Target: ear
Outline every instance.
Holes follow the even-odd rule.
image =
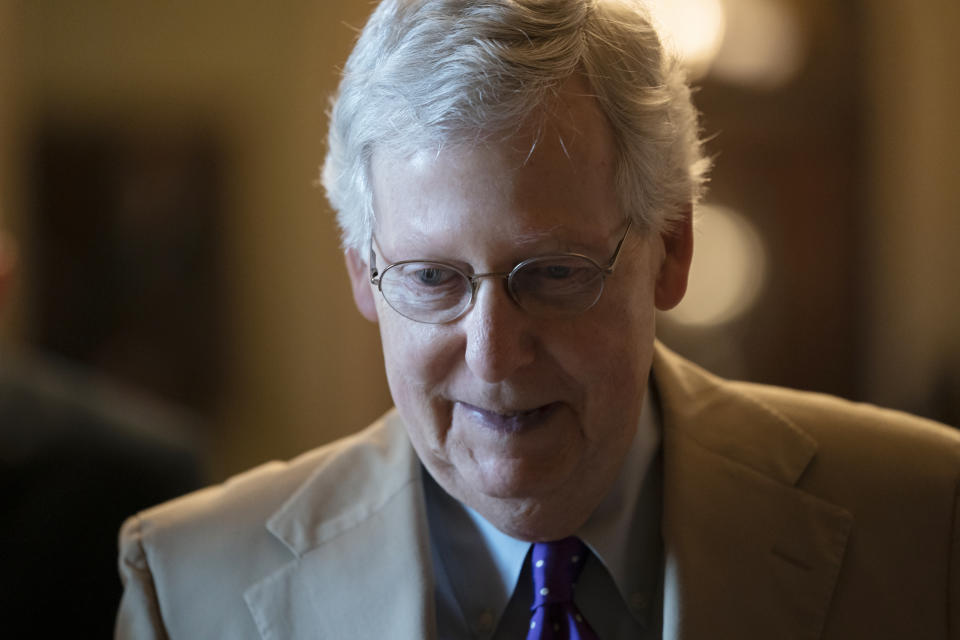
[[[356,250],[348,249],[345,253],[345,261],[351,282],[353,297],[356,305],[361,314],[369,321],[376,323],[378,318],[373,291],[370,281],[370,271],[367,262],[361,258]]]
[[[664,256],[660,266],[655,288],[655,305],[661,312],[674,308],[682,299],[686,290],[693,252],[692,209],[688,209],[681,220],[673,224],[661,234],[661,239],[664,249]]]

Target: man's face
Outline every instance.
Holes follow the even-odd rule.
[[[417,323],[396,313],[368,283],[369,272],[355,253],[348,257],[359,307],[380,324],[387,375],[392,394],[420,459],[442,487],[509,534],[530,540],[566,536],[583,522],[610,487],[630,445],[638,423],[652,357],[655,302],[667,307],[675,303],[657,282],[671,252],[660,236],[630,231],[613,275],[607,278],[599,302],[581,315],[557,318],[534,317],[516,306],[501,279],[482,280],[472,309],[455,321],[440,325]],[[533,136],[525,131],[498,145],[454,148],[402,157],[374,156],[373,178],[379,270],[391,262],[422,258],[450,263],[470,272],[507,272],[525,258],[567,252],[583,253],[603,265],[609,260],[626,224],[614,190],[614,150],[611,130],[596,104],[571,91],[529,156]]]

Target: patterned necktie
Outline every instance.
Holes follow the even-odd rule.
[[[574,586],[585,562],[588,551],[584,543],[576,537],[570,537],[557,541],[534,544],[530,558],[535,592],[531,608],[532,614],[527,640],[597,640],[597,636],[580,614],[573,602]]]

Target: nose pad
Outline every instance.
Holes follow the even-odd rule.
[[[533,361],[535,352],[534,340],[529,328],[530,317],[518,305],[508,291],[506,278],[488,278],[489,282],[480,281],[477,286],[473,306],[462,319],[466,338],[465,357],[467,365],[475,375],[488,382],[501,382]]]

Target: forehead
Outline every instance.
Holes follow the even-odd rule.
[[[499,136],[488,135],[482,142],[461,140],[405,151],[380,148],[374,154],[371,169],[378,238],[385,239],[399,234],[405,238],[444,235],[444,231],[482,233],[492,226],[518,240],[549,234],[558,229],[582,234],[588,226],[596,229],[601,239],[623,223],[616,201],[615,182],[615,147],[612,129],[585,81],[577,77],[562,86],[557,96],[510,133]]]

